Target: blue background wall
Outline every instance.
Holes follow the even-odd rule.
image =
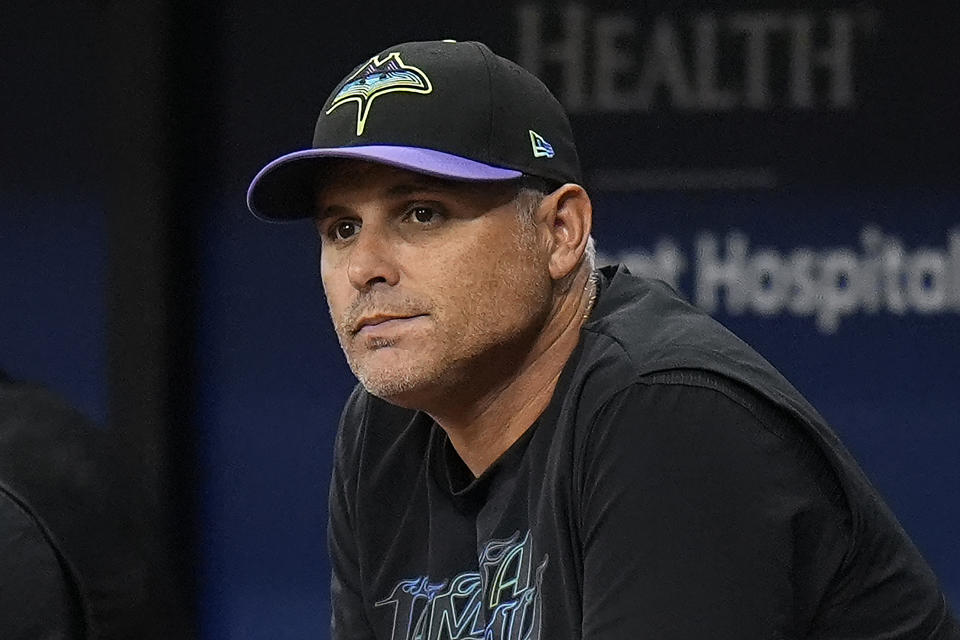
[[[107,416],[106,369],[106,236],[97,160],[97,137],[94,114],[97,95],[94,52],[96,12],[93,7],[69,6],[58,9],[62,24],[50,19],[55,7],[38,4],[27,11],[11,6],[0,30],[0,122],[0,295],[0,366],[12,376],[46,382],[102,424]]]
[[[7,192],[0,197],[0,280],[2,287],[0,313],[0,365],[11,377],[44,382],[62,394],[96,421],[103,424],[107,416],[106,379],[105,307],[104,294],[106,252],[102,213],[94,202],[79,202],[67,196]]]

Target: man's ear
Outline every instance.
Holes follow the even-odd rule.
[[[550,236],[550,257],[549,266],[551,277],[555,280],[559,280],[573,271],[581,263],[592,228],[592,204],[586,191],[579,185],[568,182],[543,198],[540,209],[540,218]]]

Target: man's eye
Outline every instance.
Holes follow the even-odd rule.
[[[408,218],[419,224],[426,225],[438,222],[440,218],[440,213],[431,207],[421,206],[417,206],[410,209],[408,213]]]
[[[336,222],[330,226],[328,232],[331,238],[335,240],[344,240],[348,239],[359,232],[360,226],[358,222],[351,220],[342,220]]]

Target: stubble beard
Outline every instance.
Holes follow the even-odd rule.
[[[350,368],[361,385],[370,393],[388,401],[432,382],[436,376],[431,376],[428,369],[416,366],[408,360],[401,360],[393,367],[371,367],[365,366],[364,355],[354,356],[341,337],[341,345]],[[370,342],[369,347],[359,347],[363,349],[385,349],[394,347],[394,341],[386,339],[378,339]]]
[[[431,336],[426,344],[394,359],[389,366],[371,363],[369,359],[379,357],[373,350],[386,349],[403,349],[402,340],[381,339],[360,345],[349,345],[348,341],[355,339],[338,332],[338,336],[349,366],[357,379],[369,393],[397,405],[425,409],[431,398],[452,394],[460,395],[469,390],[477,390],[484,385],[482,381],[513,370],[512,361],[517,360],[536,331],[518,330],[512,327],[504,328],[503,314],[499,305],[493,304],[487,309],[478,308],[467,311],[471,317],[464,322],[454,322],[464,330],[454,333],[441,330]],[[445,319],[433,317],[442,326]]]
[[[367,362],[368,358],[377,356],[373,351],[395,348],[397,340],[390,338],[376,338],[368,340],[361,344],[361,338],[353,334],[347,321],[335,323],[336,332],[340,346],[346,358],[348,365],[356,378],[369,393],[385,399],[404,393],[427,382],[424,369],[415,365],[410,359],[398,358],[393,366],[372,366]]]

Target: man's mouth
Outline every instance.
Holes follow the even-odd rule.
[[[417,318],[426,317],[427,314],[377,314],[363,317],[355,323],[352,333],[357,334],[364,332],[373,332],[374,328],[387,329],[404,324],[407,321],[413,320]]]

